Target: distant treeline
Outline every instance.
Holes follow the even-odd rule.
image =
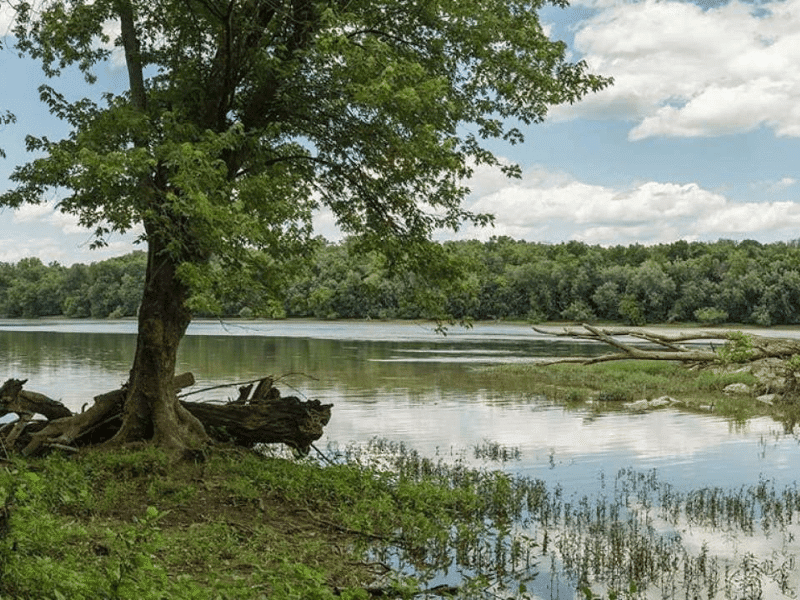
[[[747,323],[765,326],[800,324],[800,240],[784,243],[761,244],[755,241],[679,242],[653,246],[632,245],[606,248],[575,242],[557,244],[529,243],[502,237],[485,242],[469,241],[443,243],[441,249],[450,262],[463,270],[459,280],[432,291],[439,296],[435,303],[418,303],[420,285],[413,275],[391,267],[379,254],[360,254],[349,241],[337,244],[320,241],[309,267],[286,286],[283,301],[260,310],[264,303],[253,297],[220,298],[225,316],[405,319],[449,315],[457,318],[590,321],[597,320],[642,324],[674,321],[710,323]],[[0,263],[0,315],[7,317],[65,316],[70,317],[114,317],[135,316],[145,272],[145,253],[138,252],[89,265],[45,265],[33,257],[14,264]],[[433,315],[431,306],[439,307],[439,314]]]

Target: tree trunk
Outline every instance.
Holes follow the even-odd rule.
[[[139,311],[137,346],[127,390],[122,427],[110,442],[121,444],[149,439],[159,446],[174,450],[194,449],[210,440],[202,424],[179,403],[173,383],[178,347],[192,317],[185,305],[188,294],[187,288],[177,277],[175,263],[165,250],[165,245],[158,235],[148,231],[148,259],[143,297]]]
[[[150,440],[163,447],[178,450],[193,448],[210,441],[202,424],[179,404],[173,384],[178,346],[192,317],[185,305],[188,295],[187,287],[177,279],[176,261],[167,251],[167,239],[158,224],[145,218],[144,223],[148,244],[148,259],[144,292],[139,312],[137,346],[129,381],[122,426],[111,442],[116,443]],[[144,84],[142,59],[134,20],[133,5],[130,0],[117,0],[115,8],[120,19],[121,34],[128,72],[132,106],[144,113],[147,107],[147,96]],[[154,183],[144,178],[139,182],[143,197],[153,209],[160,202],[162,190],[153,190]],[[136,137],[133,143],[138,147],[144,147],[146,142]],[[160,214],[161,218],[174,221],[174,215]]]

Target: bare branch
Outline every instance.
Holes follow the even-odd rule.
[[[641,329],[600,328],[585,323],[582,329],[565,328],[561,331],[551,331],[534,327],[534,330],[545,335],[602,342],[620,351],[593,357],[567,357],[544,361],[540,364],[576,363],[589,364],[619,360],[670,360],[690,363],[737,362],[750,362],[766,358],[787,358],[800,352],[800,341],[786,338],[771,338],[732,330],[684,332],[659,332]],[[711,344],[692,348],[677,344],[680,342],[697,342],[714,340],[726,342],[717,349]],[[657,350],[637,345],[638,341],[662,347]],[[632,342],[623,341],[618,338],[628,336],[636,341]],[[735,348],[736,340],[741,340],[745,345]]]

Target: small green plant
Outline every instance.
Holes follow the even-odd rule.
[[[134,524],[117,533],[117,559],[110,564],[107,570],[112,598],[121,600],[134,597],[160,599],[162,596],[159,590],[163,590],[167,584],[168,576],[164,569],[152,560],[153,554],[162,547],[164,542],[159,523],[167,514],[152,506],[148,506],[143,517],[134,519]]]
[[[727,342],[717,352],[719,362],[723,364],[732,364],[746,362],[753,356],[753,341],[752,337],[740,331],[734,331],[727,334]]]
[[[785,364],[786,368],[790,370],[795,372],[800,371],[800,354],[793,354],[790,358],[786,360]]]
[[[196,486],[191,484],[169,480],[156,479],[148,486],[148,497],[154,501],[163,501],[178,504],[184,504],[190,502],[196,495]]]
[[[622,593],[611,589],[608,593],[607,600],[620,600],[623,598],[632,598],[638,593],[638,586],[633,582],[631,582],[627,590]],[[583,596],[585,600],[603,600],[602,596],[596,595],[590,587],[586,585],[580,587],[579,591]]]

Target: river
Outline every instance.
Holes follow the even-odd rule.
[[[403,443],[427,456],[460,457],[487,467],[474,457],[474,447],[489,442],[520,450],[518,458],[493,466],[560,486],[566,495],[598,493],[606,481],[625,469],[658,474],[659,480],[682,490],[719,486],[732,491],[767,480],[777,487],[793,485],[800,463],[798,439],[768,417],[737,424],[713,415],[688,414],[671,408],[647,413],[613,412],[601,415],[590,410],[568,410],[524,389],[494,389],[481,374],[485,366],[501,363],[534,361],[541,357],[599,353],[605,348],[591,343],[553,340],[533,331],[529,326],[510,324],[476,324],[472,329],[453,327],[443,336],[426,323],[269,321],[193,321],[180,349],[178,370],[194,372],[198,389],[273,375],[283,394],[297,394],[335,404],[332,419],[317,447],[325,452],[351,444],[363,444],[375,437]],[[4,377],[29,378],[28,388],[61,400],[75,412],[93,396],[120,386],[127,378],[135,346],[135,321],[0,320],[0,372]],[[234,387],[210,391],[197,397],[220,400],[237,395]]]
[[[561,483],[583,485],[600,471],[615,472],[620,468],[659,469],[666,477],[692,485],[744,485],[765,474],[783,481],[793,481],[800,465],[800,456],[794,436],[784,436],[781,425],[769,419],[756,419],[740,425],[721,418],[664,410],[647,413],[616,412],[603,415],[587,410],[567,410],[523,389],[493,390],[479,374],[482,367],[500,363],[533,361],[540,357],[600,353],[604,346],[574,341],[554,341],[521,324],[477,324],[470,329],[451,327],[444,336],[427,323],[339,322],[294,321],[248,322],[193,321],[180,349],[178,371],[192,371],[198,380],[195,389],[245,381],[267,375],[281,379],[278,386],[284,394],[293,393],[335,404],[332,420],[318,446],[364,442],[375,436],[405,443],[426,455],[464,453],[485,440],[520,449],[520,458],[506,468]],[[114,389],[127,379],[135,345],[136,321],[32,320],[0,320],[0,372],[6,377],[29,378],[29,388],[59,399],[76,412],[96,394]],[[221,400],[237,395],[234,387],[210,391],[197,398]]]

